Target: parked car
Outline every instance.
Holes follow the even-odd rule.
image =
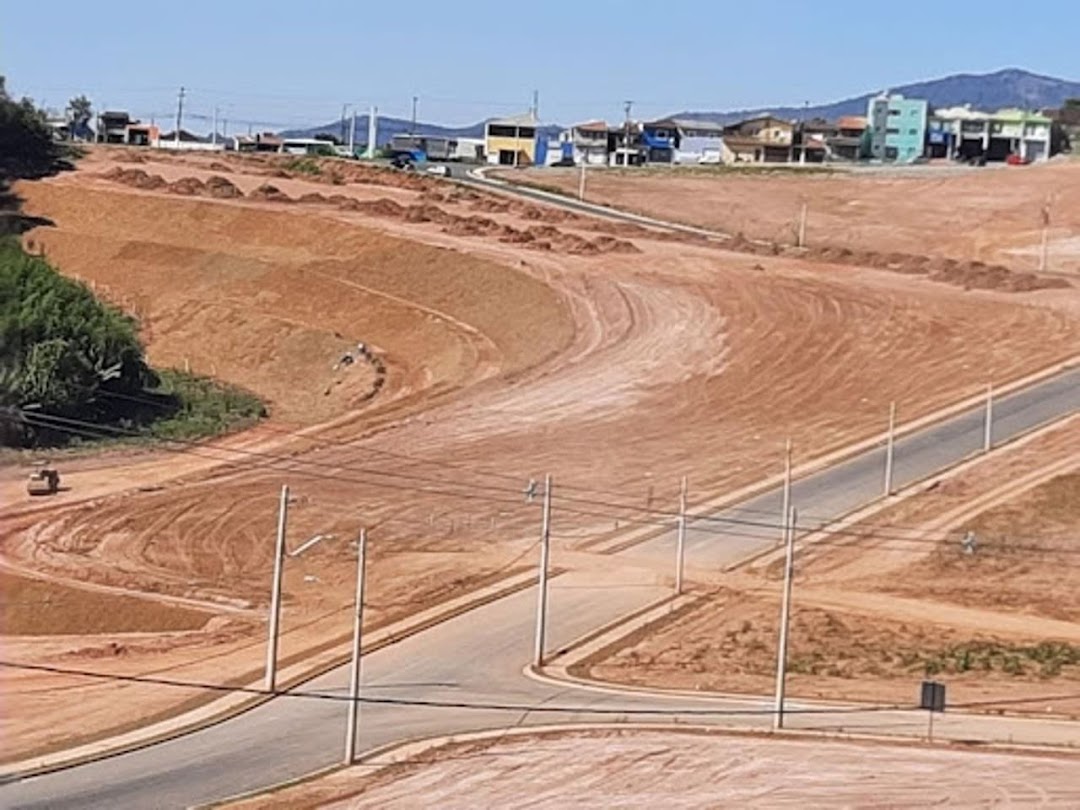
[[[446,177],[450,177],[450,170],[448,166],[444,164],[433,164],[428,167],[426,171],[431,174]]]
[[[1007,156],[1006,161],[1007,165],[1014,166],[1028,165],[1032,162],[1030,158],[1024,157],[1014,153],[1011,153]]]

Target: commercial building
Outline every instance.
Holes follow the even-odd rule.
[[[539,121],[531,112],[522,115],[501,119],[494,119],[486,123],[485,132],[485,149],[488,162],[495,165],[512,166],[526,166],[544,162],[543,157],[538,155],[538,142],[537,133]]]
[[[1005,161],[1011,154],[1032,161],[1044,160],[1052,154],[1052,118],[1041,114],[1017,109],[1005,109],[992,113],[976,110],[967,105],[934,110],[929,119],[926,140],[927,154],[932,157],[972,160]]]
[[[921,99],[908,99],[899,94],[882,94],[869,100],[867,115],[869,138],[869,157],[876,160],[904,163],[911,162],[923,156],[927,129],[928,103]]]

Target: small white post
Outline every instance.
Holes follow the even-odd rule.
[[[992,447],[992,430],[993,408],[993,390],[992,383],[987,384],[986,406],[984,424],[984,437],[983,448],[984,452],[988,452]]]
[[[681,480],[679,515],[677,521],[677,536],[675,590],[676,595],[680,595],[683,590],[683,579],[687,514],[687,477],[683,476]]]
[[[786,542],[786,522],[791,501],[791,469],[792,441],[789,437],[786,441],[785,452],[785,468],[782,495],[782,506],[781,515],[782,531],[781,542]]]
[[[894,400],[890,405],[885,465],[884,495],[887,497],[893,494],[893,478],[895,431],[896,405]]]
[[[366,536],[366,529],[361,529],[358,542],[358,555],[355,610],[352,655],[350,677],[348,710],[344,761],[347,766],[354,762],[357,742],[356,737],[359,709],[361,661],[361,648],[365,578]]]
[[[800,248],[805,246],[805,235],[808,210],[808,203],[804,201],[801,206],[798,230],[797,245]]]
[[[271,597],[265,679],[265,690],[272,693],[276,686],[276,665],[278,646],[283,566],[285,553],[289,489],[287,485],[283,485],[281,490]]]
[[[376,154],[377,130],[377,123],[378,111],[377,107],[373,106],[369,109],[368,132],[368,143],[366,157],[369,159],[374,159]]]
[[[784,722],[784,708],[786,677],[786,668],[790,614],[790,605],[792,589],[795,527],[797,518],[796,509],[792,508],[786,522],[786,547],[784,580],[781,609],[777,664],[775,698],[774,729],[782,729]]]
[[[542,517],[541,548],[538,582],[538,598],[534,658],[534,666],[540,668],[543,664],[546,628],[547,596],[548,573],[550,552],[550,518],[552,483],[552,478],[549,473],[545,478],[545,484]]]
[[[585,201],[586,177],[587,151],[582,154],[582,160],[580,170],[578,196],[580,201]]]

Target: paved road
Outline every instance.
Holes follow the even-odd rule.
[[[612,720],[597,710],[660,710],[666,713],[654,718],[767,727],[769,703],[761,699],[633,696],[554,686],[526,677],[521,670],[531,656],[535,595],[531,588],[478,609],[364,657],[365,697],[570,708],[566,715],[536,711],[364,705],[361,715],[360,749],[365,751],[392,741],[451,732],[565,720]],[[344,730],[344,702],[298,697],[277,699],[219,725],[138,751],[66,770],[0,786],[0,807],[52,808],[181,807],[276,783],[336,762],[342,753]],[[570,574],[552,581],[549,650],[664,596],[660,588],[613,577],[597,585],[595,572],[589,572],[589,583]],[[795,483],[793,501],[803,514],[822,519],[842,514],[880,494],[883,475],[883,449],[872,450]],[[896,449],[896,482],[899,486],[961,460],[982,446],[982,410],[978,408],[899,440]],[[994,438],[998,443],[1043,423],[1080,410],[1080,368],[997,401]],[[715,533],[726,524],[716,519],[690,527],[687,563],[722,565],[771,546],[779,538],[775,526],[729,525],[728,534]],[[1034,723],[994,717],[946,715],[935,726],[942,738],[1080,742],[1080,725],[1064,723]],[[926,718],[915,712],[890,712],[793,715],[789,727],[861,729],[920,734]],[[780,510],[780,493],[776,489],[715,517],[776,524]],[[342,667],[303,686],[299,691],[342,696],[348,676]],[[671,553],[672,536],[665,535],[622,553]],[[709,716],[686,714],[708,710]]]
[[[361,715],[361,750],[368,750],[391,741],[457,731],[564,720],[613,719],[594,711],[649,708],[673,712],[652,719],[668,721],[680,712],[769,710],[766,700],[630,696],[556,687],[527,678],[522,671],[531,654],[535,593],[530,589],[473,611],[364,658],[364,693],[367,697],[571,707],[577,711],[560,715],[503,710],[365,705]],[[336,762],[343,747],[344,704],[338,701],[295,698],[276,700],[222,724],[147,749],[0,787],[0,806],[46,808],[181,807],[274,783]],[[662,597],[662,589],[615,578],[597,585],[568,574],[552,581],[550,647],[553,651],[601,625]],[[883,451],[873,450],[800,481],[794,486],[793,501],[807,513],[820,517],[839,514],[879,494],[882,479]],[[916,479],[977,451],[982,439],[982,411],[977,409],[905,438],[896,445],[897,484]],[[1046,421],[1080,410],[1080,368],[1002,399],[996,405],[995,441],[1002,441]],[[940,735],[970,738],[1011,736],[1015,741],[1046,739],[1048,735],[1080,744],[1080,728],[1074,724],[1041,724],[990,717],[948,715],[936,725]],[[776,528],[740,526],[723,536],[697,526],[690,532],[688,550],[693,565],[705,560],[722,564],[776,543]],[[926,720],[916,712],[886,712],[873,714],[795,715],[788,725],[812,728],[888,728],[891,732],[920,734]],[[774,490],[720,516],[771,522],[761,511],[779,514],[779,492]],[[348,675],[344,667],[301,687],[301,691],[342,696]],[[681,720],[767,727],[770,718],[765,713],[748,715],[681,716]],[[649,542],[659,549],[672,540],[662,537]]]

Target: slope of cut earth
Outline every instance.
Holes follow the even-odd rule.
[[[572,731],[443,746],[420,760],[382,769],[371,775],[367,765],[347,769],[283,791],[228,805],[233,808],[332,808],[338,810],[417,807],[417,796],[426,804],[448,809],[503,806],[562,807],[679,808],[719,807],[784,808],[979,806],[1035,806],[1064,809],[1080,803],[1080,785],[1075,778],[1077,758],[943,750],[864,743],[770,738],[689,731],[639,730]]]
[[[981,702],[980,710],[1080,715],[1075,683],[1080,680],[1080,601],[1071,572],[1076,562],[1075,536],[1080,528],[1080,474],[1055,472],[1080,467],[1080,418],[971,467],[844,530],[802,549],[797,556],[789,660],[789,691],[797,696],[911,703],[914,683],[926,674],[948,679],[951,702]],[[597,678],[663,687],[761,693],[770,690],[774,678],[781,564],[776,562],[724,579],[718,590],[703,588],[700,600],[672,617],[583,663],[578,669]],[[965,555],[959,541],[969,529],[977,534],[977,552]]]
[[[1024,168],[997,167],[974,171],[922,166],[902,171],[841,171],[823,174],[686,171],[594,171],[588,177],[588,199],[652,216],[792,245],[803,202],[808,204],[807,245],[910,253],[998,263],[1026,270],[1037,268],[1043,223],[1041,210],[1050,198],[1049,267],[1066,272],[1080,272],[1080,256],[1075,237],[1080,228],[1080,162],[1057,162]],[[511,181],[518,177],[576,196],[579,182],[577,170],[534,169],[502,174]]]
[[[214,632],[126,644],[122,637],[95,636],[72,652],[44,645],[18,647],[18,660],[73,663],[84,660],[117,673],[165,672],[202,680],[236,680],[254,674],[261,663],[278,491],[283,482],[292,488],[288,549],[313,544],[286,564],[283,650],[295,658],[349,632],[357,531],[368,527],[373,607],[399,617],[515,569],[535,546],[540,504],[522,497],[527,481],[552,471],[558,491],[593,503],[557,502],[552,531],[559,542],[576,542],[641,516],[640,508],[673,505],[681,474],[703,498],[779,471],[784,435],[794,436],[797,462],[879,432],[892,399],[910,419],[982,389],[988,370],[1001,383],[1080,351],[1080,331],[1067,314],[1039,306],[1031,296],[967,293],[895,274],[778,257],[755,257],[635,235],[636,254],[538,251],[490,236],[450,234],[439,221],[410,221],[353,210],[261,200],[193,198],[118,186],[82,170],[23,190],[34,210],[58,223],[33,233],[67,272],[98,280],[115,300],[136,302],[148,324],[151,357],[194,364],[270,397],[281,421],[318,422],[299,433],[278,421],[263,427],[263,455],[205,453],[203,446],[174,457],[182,476],[159,471],[143,482],[123,462],[73,476],[73,491],[51,505],[32,508],[21,494],[0,515],[3,554],[17,567],[171,601],[219,604],[227,623]],[[7,735],[13,755],[106,731],[199,699],[198,693],[126,686],[120,707],[115,686],[64,679],[85,708],[76,728],[54,678],[3,673],[14,717]],[[371,344],[389,368],[385,391],[359,407],[332,390],[325,410],[317,403],[339,351],[361,341]],[[544,209],[534,206],[489,213],[517,230],[543,224]],[[237,161],[228,176],[239,187],[267,182]],[[328,185],[292,177],[289,196],[326,192]],[[314,334],[315,349],[284,351],[294,334]],[[384,190],[345,182],[342,194],[383,196]],[[15,489],[19,470],[0,470],[0,485]],[[412,206],[427,192],[391,188]],[[100,657],[113,643],[124,644],[124,655]],[[272,349],[246,336],[261,328]]]

